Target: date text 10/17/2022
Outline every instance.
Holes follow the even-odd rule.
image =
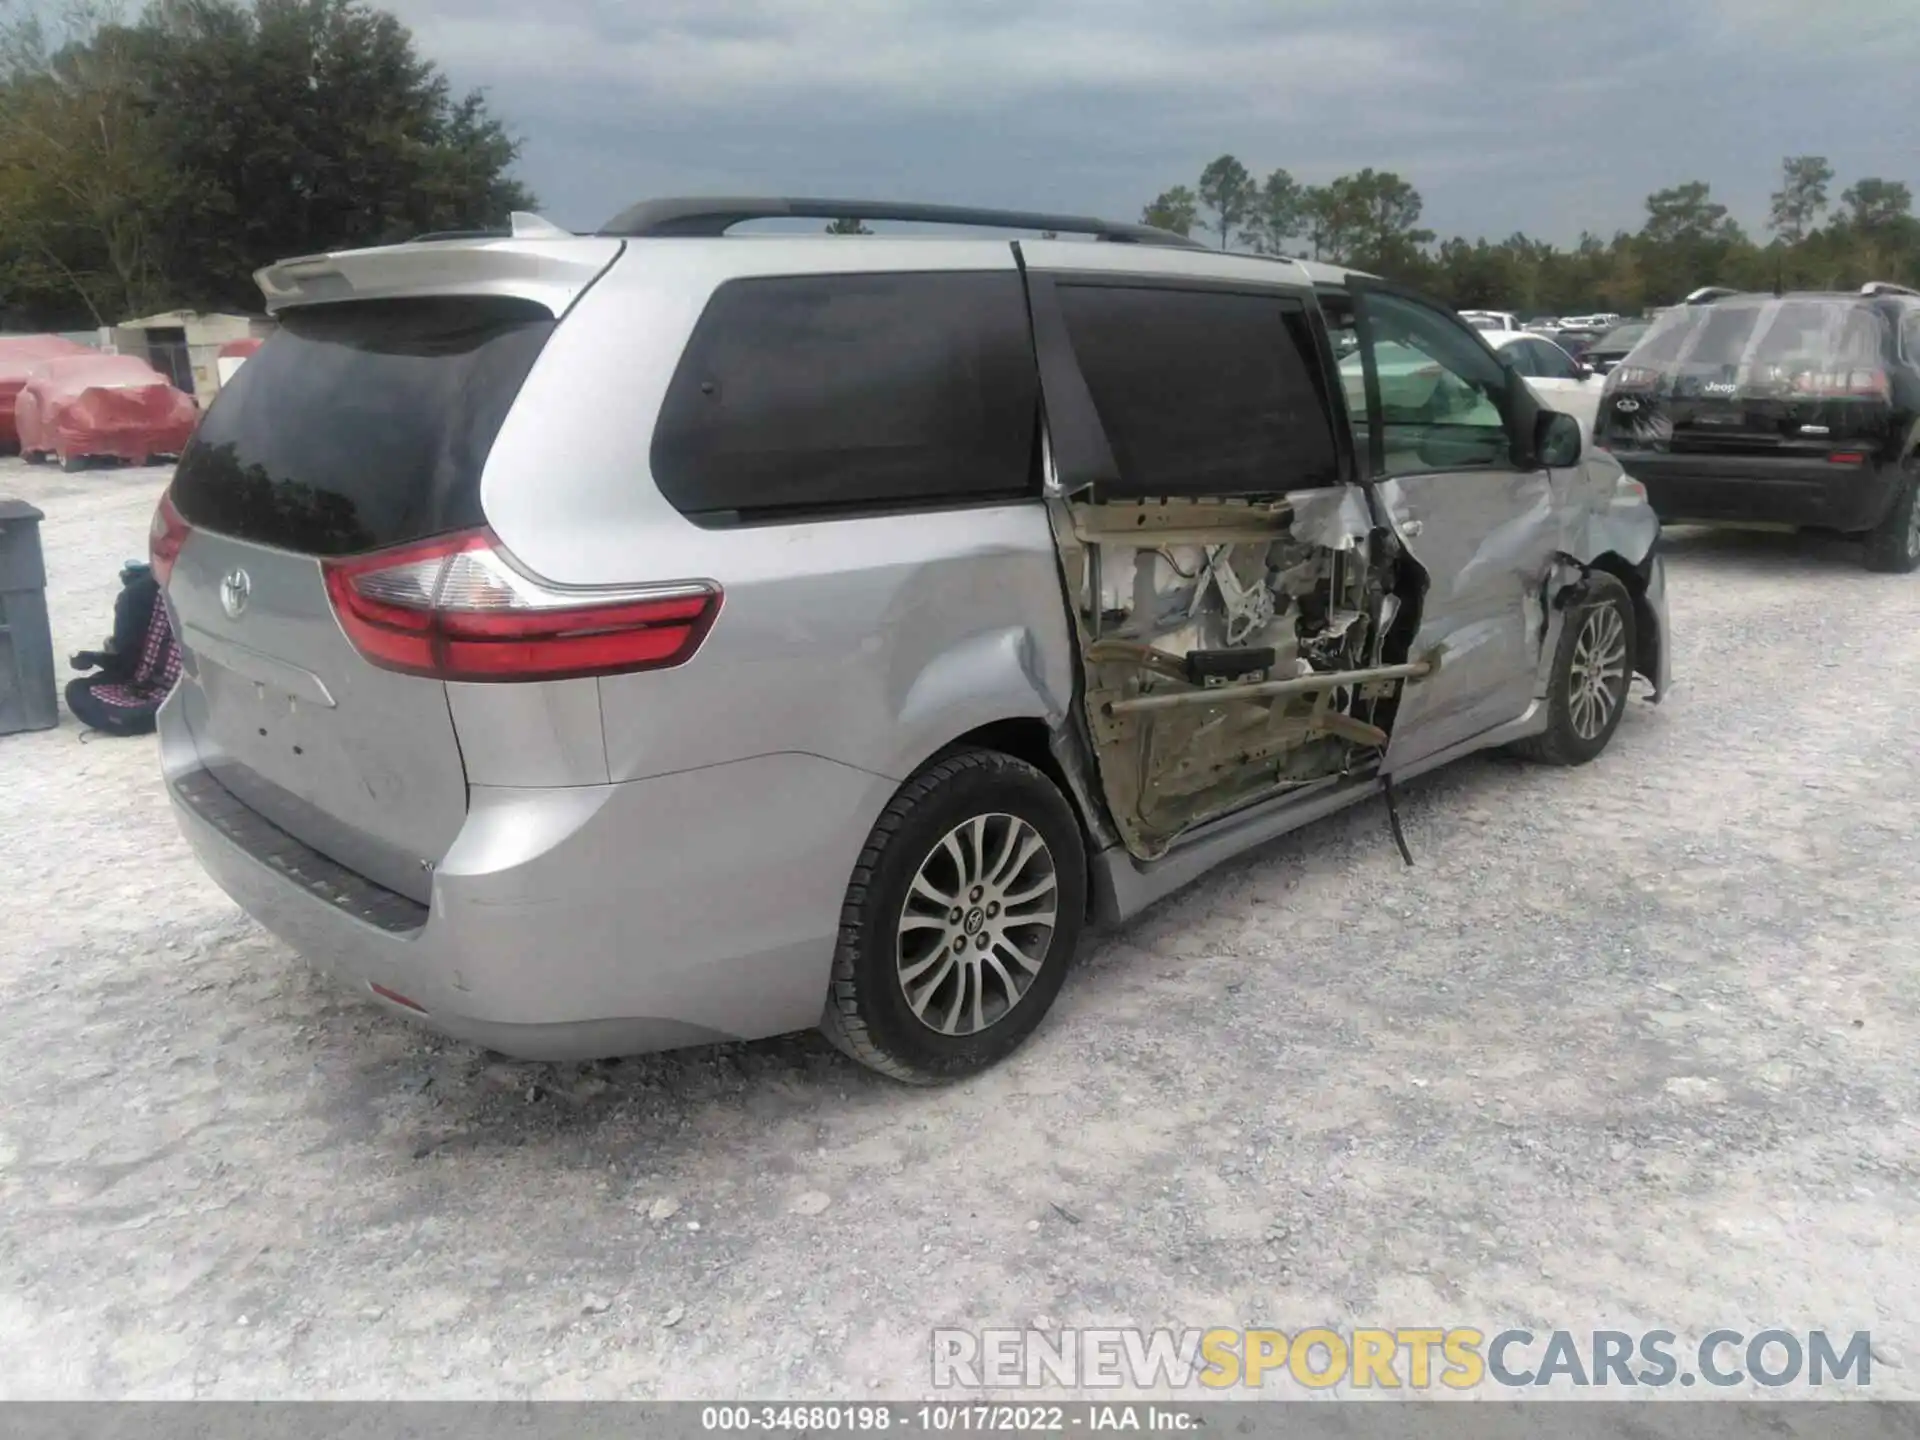
[[[832,1404],[720,1405],[702,1407],[701,1428],[707,1432],[871,1435],[891,1432],[1035,1434],[1072,1431],[1180,1433],[1202,1429],[1204,1421],[1190,1409],[1174,1404],[1140,1402],[1076,1404],[996,1404],[836,1405]]]

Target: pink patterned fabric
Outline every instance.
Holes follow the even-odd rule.
[[[164,600],[156,598],[134,683],[164,695],[178,678],[181,666],[180,649],[173,636]]]
[[[126,684],[91,685],[90,693],[104,704],[118,708],[133,709],[151,706],[168,693],[177,679],[181,668],[180,649],[173,636],[164,603],[156,599],[134,678]]]

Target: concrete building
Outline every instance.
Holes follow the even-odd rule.
[[[102,349],[144,358],[179,388],[195,396],[204,407],[218,391],[222,379],[217,361],[223,345],[235,340],[265,336],[273,329],[271,320],[245,315],[175,311],[123,322],[101,330]]]

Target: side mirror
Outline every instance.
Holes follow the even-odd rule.
[[[1578,421],[1573,416],[1543,409],[1537,416],[1535,430],[1535,452],[1540,464],[1548,468],[1566,468],[1575,465],[1582,455],[1583,441]]]
[[[1584,380],[1592,377],[1596,372],[1592,365],[1583,360],[1575,359],[1574,364],[1578,378]]]

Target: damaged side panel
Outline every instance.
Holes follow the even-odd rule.
[[[1389,652],[1397,601],[1391,544],[1372,525],[1364,494],[1355,487],[1296,492],[1271,502],[1155,500],[1093,504],[1060,500],[1051,505],[1085,676],[1085,706],[1101,787],[1127,851],[1142,860],[1159,857],[1185,832],[1219,816],[1279,795],[1323,788],[1374,770],[1387,744],[1401,684],[1425,668]]]

